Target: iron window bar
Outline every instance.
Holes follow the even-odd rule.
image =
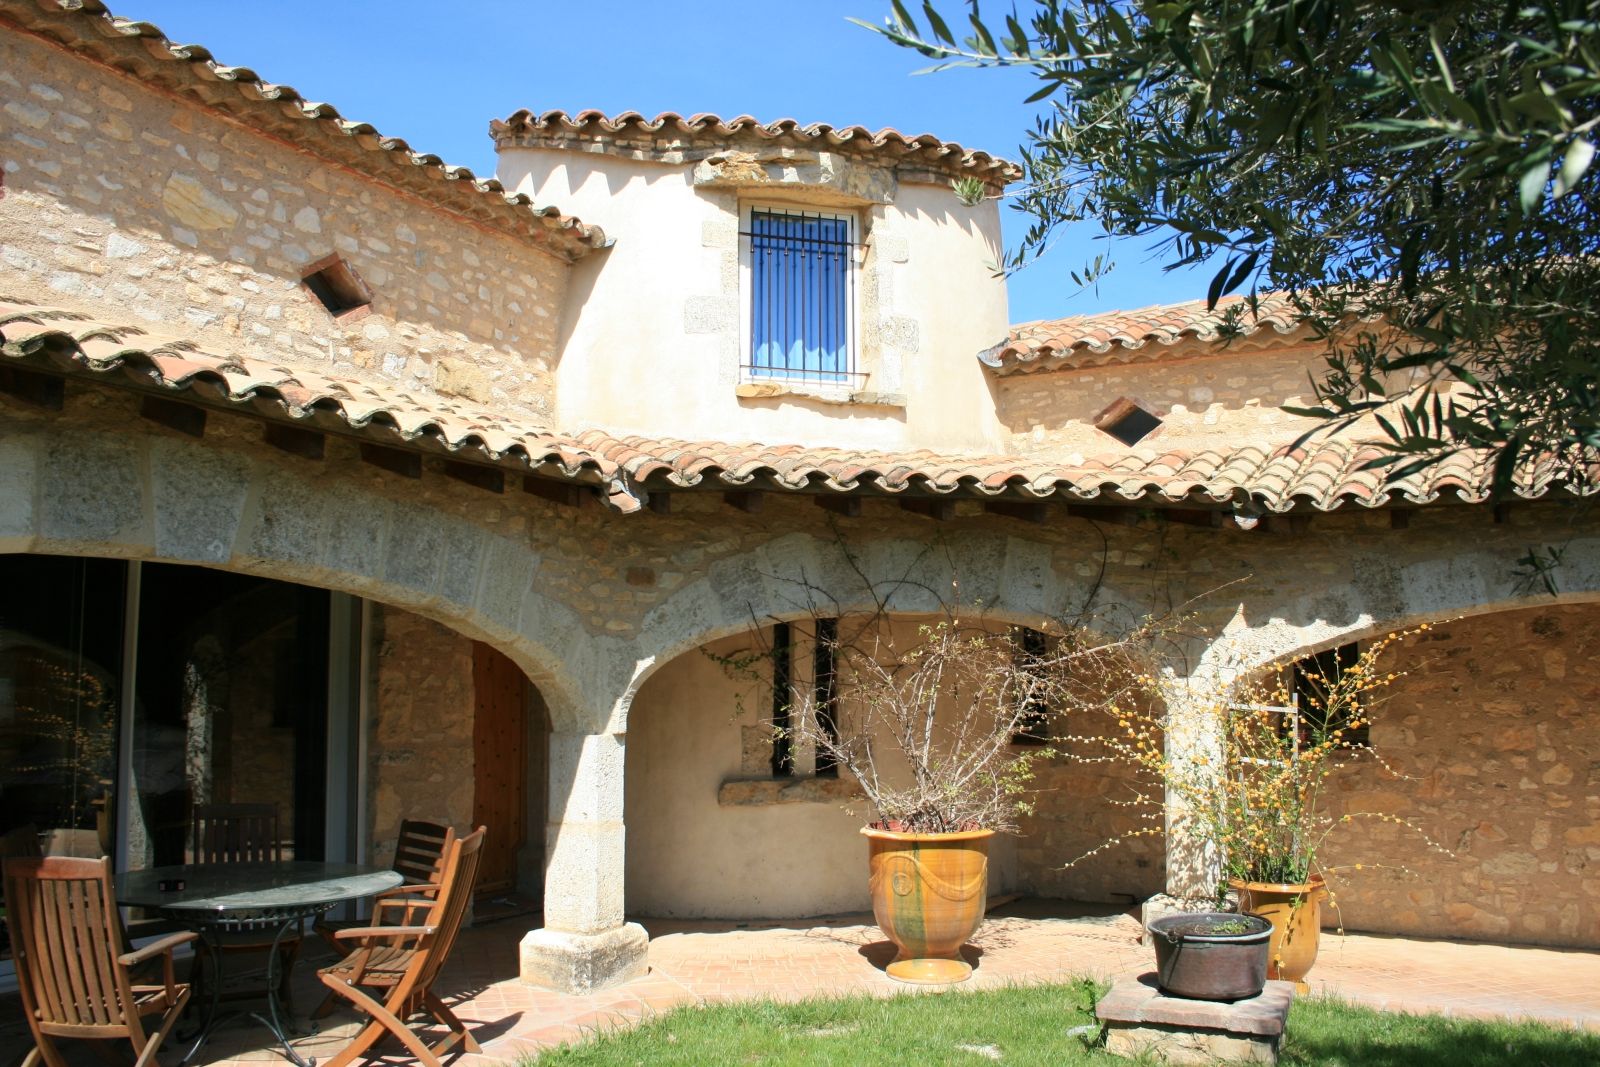
[[[769,379],[842,384],[867,377],[854,368],[854,290],[855,242],[853,220],[847,216],[773,209],[752,209],[749,228],[738,232],[750,242],[750,345],[748,362],[740,365],[742,379],[754,381]]]
[[[1229,712],[1263,712],[1282,715],[1287,719],[1287,727],[1293,740],[1289,762],[1297,762],[1301,744],[1301,716],[1298,694],[1290,694],[1290,704],[1286,706],[1255,704],[1237,704],[1229,706]],[[1285,766],[1285,760],[1274,760],[1257,757],[1241,757],[1239,763],[1256,766],[1277,767]]]

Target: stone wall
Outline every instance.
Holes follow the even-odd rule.
[[[1446,622],[1396,648],[1393,669],[1406,672],[1391,688],[1372,729],[1372,742],[1383,762],[1358,754],[1341,773],[1329,795],[1334,812],[1389,812],[1407,819],[1451,854],[1429,849],[1416,833],[1389,823],[1361,818],[1332,837],[1324,853],[1331,864],[1379,864],[1400,870],[1338,870],[1336,892],[1346,928],[1390,933],[1600,948],[1600,719],[1595,713],[1600,687],[1586,669],[1592,655],[1600,654],[1600,605],[1528,608]]]
[[[0,123],[7,132],[0,154],[0,295],[63,306],[163,336],[189,339],[219,354],[236,354],[379,382],[396,382],[418,395],[445,393],[536,418],[552,412],[556,325],[565,295],[568,266],[548,253],[228,121],[196,105],[19,33],[0,34]],[[308,266],[334,253],[344,257],[373,292],[370,315],[336,319],[300,284]]]
[[[1313,403],[1309,376],[1322,366],[1323,348],[1313,343],[1283,344],[1262,351],[1247,343],[1238,348],[1222,348],[1210,343],[1189,341],[1169,349],[1149,341],[1152,358],[1067,370],[1015,373],[994,379],[997,411],[1018,453],[1057,457],[1127,451],[1119,441],[1094,426],[1095,418],[1121,398],[1131,399],[1164,422],[1140,443],[1140,448],[1201,447],[1210,444],[1233,448],[1244,442],[1276,443],[1286,441],[1314,424],[1281,411],[1281,405]]]
[[[449,824],[464,832],[473,817],[474,770],[473,737],[475,710],[473,683],[473,642],[444,626],[397,608],[373,605],[371,642],[375,652],[369,760],[371,783],[369,822],[372,862],[385,865],[392,861],[394,843],[401,820],[410,817]]]
[[[1163,891],[1166,876],[1165,841],[1161,834],[1129,836],[1142,829],[1162,826],[1159,809],[1136,799],[1141,795],[1161,799],[1161,786],[1124,766],[1059,758],[1037,765],[1032,815],[1024,819],[1018,846],[1018,889],[1032,895],[1091,902],[1131,904]],[[1066,730],[1096,732],[1090,725],[1068,726]],[[1073,745],[1088,752],[1091,746]],[[1155,821],[1146,817],[1155,810]]]

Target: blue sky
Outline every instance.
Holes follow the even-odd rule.
[[[249,66],[266,79],[291,85],[309,98],[333,103],[342,114],[483,175],[494,173],[494,155],[486,124],[519,108],[736,114],[924,132],[1013,159],[1037,108],[1022,103],[1038,83],[1021,71],[957,70],[913,77],[928,61],[846,21],[851,16],[879,23],[889,10],[888,0],[747,0],[555,2],[544,0],[272,0],[110,0],[115,14],[154,22],[174,40],[204,45],[222,63]],[[1164,275],[1141,241],[1120,241],[1112,250],[1118,267],[1094,292],[1077,289],[1066,275],[1105,248],[1092,231],[1066,233],[1047,257],[1010,279],[1011,319],[1016,322],[1202,297],[1210,274]],[[1024,217],[1004,209],[1005,232],[1014,240],[1026,229]]]

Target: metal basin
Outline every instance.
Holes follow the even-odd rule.
[[[1156,950],[1158,983],[1166,995],[1190,999],[1224,1001],[1244,999],[1260,994],[1266,980],[1271,923],[1255,915],[1221,912],[1202,912],[1166,916],[1148,924]]]

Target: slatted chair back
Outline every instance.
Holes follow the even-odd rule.
[[[431,989],[450,952],[475,888],[486,828],[482,827],[448,845],[438,894],[432,901],[395,899],[392,903],[410,915],[400,926],[377,926],[342,931],[336,936],[357,945],[342,961],[318,972],[325,987],[370,1017],[367,1025],[323,1067],[350,1067],[363,1060],[386,1032],[401,1040],[413,1058],[426,1067],[440,1067],[439,1056],[459,1044],[468,1054],[482,1051],[469,1029]],[[431,1047],[405,1025],[407,1017],[423,1010],[449,1032]]]
[[[122,951],[121,928],[112,890],[109,858],[48,857],[4,860],[5,899],[24,1012],[38,1020],[43,1031],[69,1037],[100,1038],[131,1036],[142,1045],[143,1031],[126,968],[117,965]]]
[[[192,821],[193,863],[275,862],[282,859],[282,851],[278,828],[278,807],[271,803],[249,803],[196,805]]]
[[[454,828],[421,820],[408,819],[401,822],[392,869],[402,876],[404,886],[438,885],[441,881],[446,853],[455,836]]]
[[[67,1067],[56,1039],[129,1039],[137,1056],[133,1067],[157,1067],[156,1055],[190,999],[191,987],[176,982],[173,955],[178,946],[195,941],[193,932],[172,934],[135,951],[127,951],[114,896],[109,858],[53,857],[4,859],[0,872],[22,1006],[36,1047],[23,1061],[23,1067]],[[160,959],[160,984],[134,984],[134,969]]]
[[[417,989],[428,991],[446,961],[472,899],[476,884],[486,827],[481,827],[459,840],[448,856],[438,900],[426,922],[437,929],[424,954],[425,959],[417,981]]]

